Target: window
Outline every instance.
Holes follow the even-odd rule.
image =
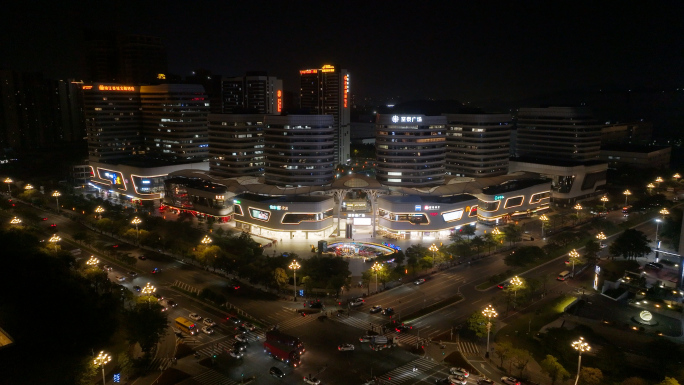
[[[523,202],[524,196],[517,196],[519,197],[508,198],[504,206],[505,209],[515,207],[521,206]]]

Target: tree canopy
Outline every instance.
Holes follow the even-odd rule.
[[[651,249],[648,245],[649,241],[644,233],[635,229],[627,229],[615,239],[609,248],[611,255],[619,255],[626,259],[633,259],[640,258],[651,252]]]

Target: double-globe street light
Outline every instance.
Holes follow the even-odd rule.
[[[376,280],[376,289],[375,291],[377,294],[378,290],[378,274],[381,269],[382,269],[382,265],[377,262],[375,262],[373,266],[370,268],[375,272]]]
[[[578,351],[579,355],[578,360],[578,366],[576,379],[575,384],[576,385],[578,384],[579,377],[580,373],[581,361],[581,357],[582,353],[590,350],[591,348],[587,342],[585,342],[583,337],[580,337],[579,340],[573,342],[572,345],[573,348]]]
[[[294,274],[294,301],[296,301],[297,294],[296,285],[296,271],[301,267],[296,260],[293,260],[291,264],[290,263],[289,268],[293,270]]]
[[[487,331],[487,346],[485,355],[485,359],[489,357],[489,349],[490,333],[492,324],[491,319],[492,318],[496,317],[498,314],[492,306],[493,305],[488,305],[488,307],[483,310],[482,313],[487,319],[487,325],[486,323]]]
[[[109,362],[111,361],[111,356],[103,351],[101,351],[98,356],[94,359],[94,365],[97,366],[101,366],[102,370],[102,373],[103,385],[106,383],[104,370],[104,366]]]

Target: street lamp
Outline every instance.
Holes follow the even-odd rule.
[[[653,183],[650,183],[646,186],[649,190],[649,196],[652,192],[652,189],[656,187],[655,186]]]
[[[89,266],[92,267],[96,266],[99,262],[99,259],[98,259],[91,255],[91,256],[87,262],[85,263]]]
[[[575,272],[574,268],[575,260],[576,259],[580,257],[580,254],[575,250],[577,249],[574,249],[570,251],[568,255],[570,259],[572,262],[572,275],[574,278],[574,272]]]
[[[293,270],[294,274],[294,301],[296,301],[297,294],[296,285],[296,271],[301,267],[297,262],[296,260],[293,260],[291,264],[290,263],[289,268]]]
[[[597,234],[596,237],[599,241],[599,244],[601,248],[602,246],[602,241],[607,239],[607,238],[603,232],[601,232]]]
[[[134,217],[134,218],[131,222],[131,224],[134,224],[136,228],[136,240],[138,243],[139,239],[139,236],[138,225],[142,222],[140,218],[136,217]]]
[[[517,291],[520,286],[522,286],[523,282],[522,279],[517,276],[514,276],[510,281],[511,285],[512,285],[514,290],[514,295],[516,299],[517,297]]]
[[[54,191],[51,196],[56,198],[56,203],[57,211],[59,214],[59,205],[58,200],[61,195],[62,194],[58,191]]]
[[[56,252],[57,250],[57,242],[61,241],[61,237],[57,236],[58,235],[53,235],[49,240],[50,243],[52,243],[55,249]]]
[[[151,300],[150,299],[149,297],[155,292],[156,292],[156,288],[153,286],[148,282],[144,288],[142,288],[141,292],[142,294],[147,296],[148,298],[148,305],[149,305]]]
[[[667,215],[671,214],[670,213],[667,209],[668,208],[664,208],[660,210],[659,213],[664,216]]]
[[[544,234],[544,230],[546,222],[550,219],[543,214],[539,218],[541,222],[541,231],[542,239],[545,240]]]
[[[582,352],[585,352],[590,350],[591,348],[587,342],[585,342],[583,337],[580,337],[580,339],[572,343],[572,347],[576,350],[577,350],[579,354],[578,361],[578,367],[575,385],[579,384],[578,383],[580,373],[581,361],[581,356]]]
[[[19,225],[22,221],[22,220],[16,217],[14,217],[10,222],[11,225]]]
[[[599,199],[603,202],[603,209],[606,210],[606,202],[610,201],[608,197],[604,195],[602,198]]]
[[[35,188],[30,184],[28,184],[24,186],[24,189],[28,191],[29,190],[31,190]]]
[[[485,358],[489,358],[489,344],[491,327],[492,325],[491,318],[495,317],[498,315],[494,308],[493,309],[492,305],[488,305],[488,307],[483,310],[482,313],[487,319],[487,349],[485,354]]]
[[[577,209],[577,214],[578,222],[580,219],[580,212],[583,208],[580,203],[578,203],[573,207],[576,211]]]
[[[95,212],[99,215],[99,219],[102,219],[102,213],[106,210],[103,207],[99,206],[95,209]]]
[[[11,178],[7,177],[4,181],[5,184],[6,182],[8,189],[9,196],[11,199],[11,183],[13,183],[13,180]]]
[[[628,190],[628,189],[623,192],[623,193],[625,196],[625,206],[627,205],[628,199],[629,196],[633,194]]]
[[[376,278],[376,289],[375,291],[377,294],[378,290],[378,272],[382,269],[382,265],[377,262],[375,262],[375,264],[370,268],[375,272]]]
[[[428,249],[428,250],[432,251],[433,261],[433,268],[435,264],[435,252],[439,250],[437,246],[433,243]]]
[[[674,179],[678,181],[681,177],[680,174],[676,173],[673,176]]]
[[[101,351],[98,356],[94,359],[94,364],[97,366],[102,366],[103,385],[106,383],[105,378],[104,367],[107,363],[111,361],[111,356],[107,354],[103,351]]]
[[[205,235],[203,239],[201,241],[202,244],[207,245],[211,243],[212,243],[211,237],[210,239],[208,236],[209,235]]]

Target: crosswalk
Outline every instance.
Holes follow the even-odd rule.
[[[199,294],[199,289],[196,288],[190,285],[178,280],[175,280],[174,284],[172,285],[181,289],[188,292],[193,293]]]
[[[304,325],[309,323],[317,319],[318,315],[314,314],[302,316],[298,313],[291,312],[291,318],[276,323],[276,324],[280,330],[284,330]]]
[[[199,383],[205,385],[235,385],[239,383],[232,380],[220,373],[211,369],[210,369],[205,372],[194,377],[192,379],[195,383]]]
[[[381,325],[366,321],[353,317],[343,316],[338,317],[331,317],[335,321],[340,322],[359,329],[365,330],[369,330],[380,331]]]
[[[458,344],[458,348],[462,353],[467,354],[477,355],[479,354],[479,350],[476,343],[470,342],[459,342]]]
[[[162,370],[168,368],[172,363],[172,358],[164,357],[155,357],[150,363],[147,367],[150,370]]]
[[[197,352],[204,356],[214,355],[212,354],[227,352],[232,350],[233,344],[237,341],[233,335],[220,341],[202,344],[196,351]],[[247,333],[245,334],[248,343],[257,343],[265,340],[265,333],[261,331]],[[193,341],[188,341],[190,346],[198,346],[199,342],[195,340]]]
[[[427,376],[431,376],[437,372],[446,368],[429,359],[422,357],[396,368],[378,377],[380,383],[384,385],[398,385],[412,380],[415,382],[425,378]],[[443,378],[443,375],[438,376]]]

